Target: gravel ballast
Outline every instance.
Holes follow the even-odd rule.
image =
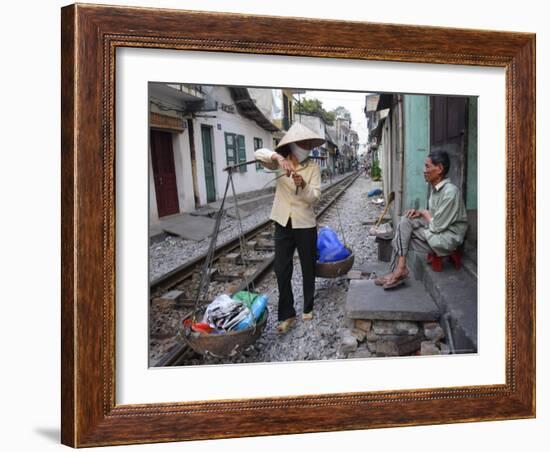
[[[346,337],[350,329],[344,312],[348,283],[347,277],[331,279],[316,278],[314,318],[308,322],[301,319],[303,303],[301,268],[296,254],[294,261],[294,270],[292,280],[296,311],[298,316],[295,326],[285,334],[277,333],[277,295],[275,275],[271,273],[256,290],[263,293],[272,293],[270,297],[268,322],[260,338],[240,356],[226,359],[202,357],[188,360],[185,365],[320,360],[343,358],[348,356],[349,351],[342,349],[342,337]],[[336,232],[341,240],[345,236],[345,241],[355,254],[355,267],[369,260],[376,260],[377,250],[373,237],[368,235],[369,224],[377,219],[384,207],[373,204],[366,194],[372,187],[372,182],[362,174],[319,221],[319,226],[329,226]],[[185,244],[155,245],[159,248],[151,257],[152,261],[160,259],[170,246],[184,254]],[[269,204],[252,217],[257,218],[261,214],[267,218],[271,208]],[[224,231],[229,239],[233,225],[229,224]],[[150,354],[151,362],[155,362],[156,356]],[[154,267],[160,269],[166,262]],[[209,246],[207,240],[203,247]],[[177,260],[178,256],[170,258]],[[192,257],[187,255],[186,260]],[[194,241],[195,248],[198,244]]]

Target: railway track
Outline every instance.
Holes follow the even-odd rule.
[[[219,293],[226,293],[233,294],[239,291],[259,285],[264,277],[271,271],[274,261],[274,248],[272,234],[274,229],[272,220],[268,220],[244,232],[244,239],[246,255],[242,256],[236,251],[240,251],[240,238],[236,237],[216,247],[210,275],[210,284],[204,300],[199,303],[207,303]],[[163,301],[163,295],[171,291],[173,299],[173,309],[178,311],[180,320],[191,315],[201,271],[207,255],[202,255],[186,263],[151,282],[150,286],[151,304]],[[325,188],[320,201],[316,207],[316,216],[319,220],[357,178],[359,174],[353,173],[346,177]],[[153,367],[177,366],[194,355],[193,351],[184,344],[178,343],[153,364]]]

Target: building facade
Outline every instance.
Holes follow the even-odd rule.
[[[161,218],[169,215],[192,211],[200,206],[220,199],[223,195],[228,174],[223,170],[227,166],[254,160],[254,150],[263,147],[273,148],[279,128],[272,120],[271,113],[256,106],[256,101],[246,88],[215,86],[151,83],[149,88],[150,118],[149,175],[150,221],[157,222]],[[273,178],[257,164],[242,165],[235,171],[234,181],[236,193],[241,193],[262,189]],[[269,102],[263,97],[259,105],[268,106]],[[270,90],[259,90],[265,93],[271,95]]]

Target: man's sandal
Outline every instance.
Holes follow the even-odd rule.
[[[277,330],[280,333],[286,333],[290,328],[294,326],[296,319],[295,317],[292,317],[278,323]]]
[[[391,273],[378,277],[374,280],[374,284],[378,286],[383,286],[387,281],[391,275]]]
[[[302,318],[305,321],[309,321],[313,319],[313,311],[308,312],[310,313],[303,313]]]
[[[385,283],[383,285],[383,289],[386,290],[395,288],[403,284],[408,277],[408,275],[404,275],[394,279],[390,279]]]

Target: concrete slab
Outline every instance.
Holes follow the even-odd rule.
[[[351,269],[361,271],[364,275],[369,274],[372,278],[381,276],[389,273],[389,265],[387,262],[377,261],[369,261],[354,267]]]
[[[217,210],[210,206],[206,205],[192,212],[190,212],[190,215],[195,216],[202,216],[207,217],[214,218],[218,211],[219,210]]]
[[[425,274],[424,282],[429,292],[433,294],[434,298],[439,304],[441,309],[449,314],[451,318],[451,328],[456,349],[460,352],[477,352],[477,333],[478,329],[477,314],[478,307],[477,302],[477,279],[472,278],[463,268],[459,271],[453,268],[440,272],[434,272],[428,268]]]
[[[162,230],[169,234],[176,235],[188,240],[200,241],[210,236],[213,232],[215,224],[215,220],[207,217],[197,216],[193,216],[189,214],[183,214],[160,220],[160,224]]]
[[[416,253],[409,253],[415,255],[412,267],[417,279],[421,280],[429,293],[438,305],[440,312],[448,314],[450,318],[451,333],[454,341],[456,352],[461,353],[475,353],[477,349],[477,334],[478,330],[477,313],[478,308],[477,293],[477,269],[473,272],[461,267],[459,271],[445,259],[442,272],[434,272],[431,267],[426,261],[425,255],[416,255]]]
[[[246,205],[242,206],[239,203],[239,215],[241,219],[243,219],[249,216],[255,212],[257,208],[257,206],[250,206]],[[226,210],[226,214],[230,217],[236,219],[238,218],[236,208],[232,205],[230,205]]]
[[[430,321],[439,319],[439,311],[434,302],[419,282],[409,278],[405,284],[393,290],[385,291],[371,280],[351,280],[347,296],[346,307],[347,316],[352,319]]]
[[[241,218],[244,218],[254,213],[260,206],[267,205],[271,205],[274,198],[274,194],[268,194],[266,195],[260,196],[245,200],[239,200],[239,210]],[[226,204],[227,209],[226,210],[227,215],[233,218],[237,218],[236,213],[235,204],[232,202]]]

